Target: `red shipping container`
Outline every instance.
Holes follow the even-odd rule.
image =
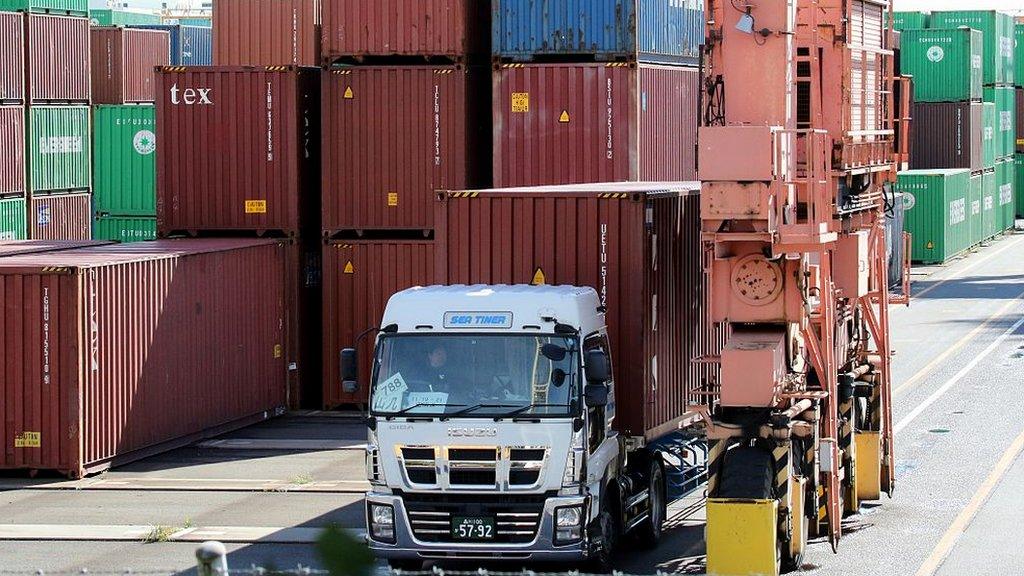
[[[90,99],[90,42],[89,19],[85,17],[58,16],[39,14],[27,14],[27,58],[28,96],[33,103],[87,103]]]
[[[487,75],[483,71],[459,66],[406,66],[402,67],[345,67],[325,73],[323,81],[323,229],[327,231],[377,229],[432,229],[435,192],[442,189],[461,189],[487,186],[490,159],[488,136],[484,128],[488,123],[486,103],[480,96],[486,88]]]
[[[360,59],[366,57],[392,57],[397,56],[440,57],[459,62],[474,58],[487,56],[490,31],[490,3],[482,0],[378,0],[372,3],[361,0],[323,0],[323,40],[324,64],[330,64],[342,59]]]
[[[170,64],[169,32],[159,30],[147,30],[116,27],[92,27],[91,32],[91,70],[93,103],[100,104],[148,103],[156,100],[155,68]]]
[[[318,234],[319,196],[319,70],[290,67],[164,67],[158,74],[157,122],[161,140],[157,169],[157,197],[158,231],[162,236],[178,233],[194,234],[207,231],[246,231],[297,236],[304,227],[312,234]]]
[[[323,407],[328,409],[347,404],[363,404],[367,402],[372,364],[374,342],[387,302],[394,293],[418,285],[434,284],[434,243],[430,241],[364,241],[350,242],[340,241],[327,243],[323,246],[324,296],[323,325]],[[359,389],[354,393],[344,393],[340,379],[340,351],[345,348],[356,348],[360,351],[359,372]]]
[[[536,284],[593,286],[606,308],[616,386],[616,429],[625,435],[655,438],[696,417],[695,408],[708,398],[698,392],[718,380],[717,365],[693,362],[699,357],[719,354],[725,338],[721,328],[711,326],[704,304],[705,294],[697,183],[610,184],[488,191],[467,197],[464,193],[450,193],[438,203],[436,266],[440,284]]]
[[[256,2],[249,0],[217,0],[213,6],[213,63],[218,66],[275,66],[279,65],[320,66],[320,26],[320,0],[263,0]]]
[[[0,103],[20,103],[24,101],[25,94],[24,81],[24,28],[23,17],[21,13],[0,12]]]
[[[284,290],[285,246],[278,242],[255,240],[179,240],[105,246],[0,259],[0,299],[8,304],[0,309],[0,362],[0,394],[6,410],[6,425],[0,429],[0,469],[56,470],[76,478],[282,413],[285,399]]]
[[[17,240],[15,241],[0,241],[0,257],[6,257],[30,254],[36,254],[50,252],[54,252],[84,247],[108,245],[115,243],[110,241],[93,240],[77,241],[51,240]]]
[[[494,123],[494,184],[501,187],[644,180],[661,181],[696,179],[696,143],[699,73],[695,68],[612,63],[590,64],[504,65],[494,73],[493,113]]]
[[[26,192],[26,160],[25,147],[27,139],[24,106],[0,106],[0,163],[0,196],[24,196]]]
[[[33,239],[48,240],[91,240],[91,195],[87,193],[38,196],[31,197],[28,208],[29,228],[29,237]]]

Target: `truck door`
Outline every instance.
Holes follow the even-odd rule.
[[[587,484],[592,484],[601,481],[610,463],[616,460],[618,453],[617,440],[611,426],[614,416],[615,406],[614,389],[615,391],[614,370],[611,369],[612,377],[608,382],[609,392],[609,401],[606,407],[587,408],[587,425],[589,460]],[[606,334],[598,332],[586,337],[584,341],[584,359],[590,350],[603,350],[609,359],[610,365],[614,369],[609,342]]]

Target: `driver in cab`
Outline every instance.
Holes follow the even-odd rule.
[[[427,365],[424,374],[430,392],[436,392],[447,391],[449,387],[449,376],[447,362],[447,354],[446,350],[443,346],[439,345],[432,348],[427,355]]]

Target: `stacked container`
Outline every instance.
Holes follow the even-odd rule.
[[[495,186],[522,186],[636,180],[695,180],[699,72],[696,67],[704,34],[703,2],[663,0],[636,3],[611,0],[566,3],[553,0],[494,0],[492,28],[494,141],[493,165]]]
[[[361,350],[371,346],[385,304],[392,293],[433,280],[436,191],[490,186],[490,71],[487,65],[490,15],[489,3],[473,0],[398,0],[380,3],[371,10],[361,0],[323,0],[323,169],[322,261],[324,266],[322,404],[328,408],[365,403],[368,390],[345,391],[340,388],[338,351],[362,343]]]
[[[213,5],[213,61],[216,66],[262,66],[269,65],[318,66],[320,62],[320,30],[321,14],[320,0],[263,0],[256,2],[249,0],[217,0]]]
[[[1024,218],[1024,21],[1019,20],[1015,25],[1015,46],[1014,57],[1015,63],[1014,81],[1016,85],[1015,98],[1016,133],[1015,138],[1015,155],[1014,160],[1016,176],[1014,183],[1014,192],[1017,218]]]
[[[0,239],[6,240],[23,239],[27,237],[26,199],[27,195],[26,154],[24,39],[24,17],[21,13],[0,12],[0,146],[4,151],[0,156]]]
[[[94,9],[90,11],[90,21],[93,26],[130,26],[157,25],[161,24],[161,17],[158,13],[134,10],[118,9]]]
[[[984,228],[985,224],[979,219],[971,217],[971,172],[966,169],[939,169],[935,170],[911,170],[900,173],[895,190],[903,194],[905,213],[905,229],[912,232],[912,257],[914,261],[929,264],[940,264],[968,250],[973,244],[972,227]]]
[[[213,64],[212,28],[208,26],[198,26],[179,24],[164,24],[160,25],[142,25],[132,26],[140,29],[161,30],[169,33],[170,53],[170,59],[169,64],[173,66],[209,66]]]

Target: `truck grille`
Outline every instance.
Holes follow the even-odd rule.
[[[513,489],[529,489],[540,485],[549,450],[543,447],[508,447],[486,446],[461,447],[423,446],[398,446],[396,451],[410,486],[421,489],[425,488],[490,490],[506,488]]]
[[[403,498],[414,535],[419,541],[435,543],[457,543],[451,532],[451,519],[456,516],[478,516],[495,518],[495,539],[486,541],[501,544],[519,544],[531,542],[536,536],[542,516],[546,496],[528,497],[505,496],[484,498],[474,497],[404,494]]]

